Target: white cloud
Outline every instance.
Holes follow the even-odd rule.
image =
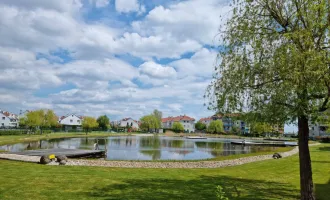
[[[209,50],[205,48],[203,48],[195,53],[190,59],[181,59],[170,63],[169,65],[173,67],[178,70],[178,75],[181,76],[202,76],[207,78],[211,78],[214,71],[214,68],[216,64],[216,60],[217,52]]]
[[[139,4],[138,0],[115,0],[115,7],[118,12],[126,13],[133,12],[145,12],[145,8],[144,6]]]
[[[179,58],[182,54],[187,52],[194,51],[201,48],[201,44],[193,40],[188,40],[178,41],[174,38],[170,36],[153,36],[143,37],[136,33],[125,33],[122,38],[118,39],[118,47],[121,48],[119,52],[125,52],[129,49],[129,53],[135,56],[146,58],[151,57],[163,58],[167,57],[174,58]]]
[[[163,66],[154,62],[150,61],[149,61],[147,62],[146,62],[141,65],[140,66],[140,72],[149,76],[156,78],[175,78],[176,74],[176,72],[174,68],[166,66]]]
[[[214,40],[218,32],[219,27],[221,23],[220,16],[221,14],[225,16],[229,15],[230,8],[227,0],[191,0],[189,1],[182,1],[173,3],[166,7],[162,5],[156,7],[150,11],[144,20],[134,22],[132,25],[134,29],[143,35],[165,35],[169,34],[178,40],[195,40],[205,44],[212,44],[216,42]]]

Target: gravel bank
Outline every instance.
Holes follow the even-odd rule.
[[[94,160],[79,159],[75,160],[69,160],[66,165],[69,166],[100,166],[105,167],[128,168],[218,168],[232,166],[240,165],[248,163],[266,160],[273,159],[271,155],[263,155],[259,156],[254,156],[241,158],[237,159],[220,161],[210,161],[188,162],[146,162],[124,161],[116,161]],[[28,162],[38,163],[40,158],[39,156],[28,156],[22,155],[8,154],[2,153],[0,155],[0,159],[4,159],[21,161]],[[292,150],[287,152],[281,153],[282,157],[286,157],[291,156],[299,152],[298,147],[296,147]],[[59,165],[56,163],[51,163],[48,165]],[[309,146],[314,146],[319,144],[312,144]]]

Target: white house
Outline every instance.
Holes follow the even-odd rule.
[[[328,126],[324,124],[320,123],[316,123],[314,124],[310,124],[309,127],[309,136],[311,137],[322,136],[326,136],[327,134],[327,132]]]
[[[0,110],[0,127],[5,128],[14,128],[19,126],[19,120],[17,115],[10,113],[9,112]]]
[[[83,118],[82,116],[78,116],[74,114],[69,115],[60,117],[59,122],[59,124],[61,124],[65,130],[71,130],[75,128],[77,129],[81,129],[82,122]]]
[[[173,117],[162,118],[162,127],[165,128],[172,128],[174,122],[180,122],[183,126],[185,131],[190,132],[195,132],[195,119],[185,115],[179,115],[181,116]]]
[[[139,125],[138,121],[135,120],[131,118],[125,118],[119,121],[119,126],[122,127],[128,127],[128,126],[133,128],[135,129],[139,129]]]

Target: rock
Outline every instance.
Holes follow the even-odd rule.
[[[43,155],[42,157],[41,155],[40,162],[38,163],[43,164],[48,164],[52,161],[50,160],[48,155]]]
[[[283,157],[278,153],[274,153],[272,157],[275,159],[278,159]]]
[[[59,163],[59,165],[66,165],[67,160],[66,162],[66,160],[61,160]]]
[[[58,155],[57,157],[56,155],[57,162],[61,163],[59,162],[63,161],[67,162],[68,160],[68,158],[64,155]]]

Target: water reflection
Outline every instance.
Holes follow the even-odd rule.
[[[15,152],[27,150],[60,148],[71,149],[93,149],[95,143],[99,143],[99,148],[106,151],[106,159],[111,160],[183,160],[204,159],[237,154],[243,154],[252,152],[269,151],[271,150],[276,151],[276,147],[245,146],[239,145],[232,145],[229,140],[219,139],[203,139],[192,140],[183,138],[154,136],[121,136],[119,137],[97,138],[67,138],[44,140],[34,142],[22,143],[11,145],[0,146],[0,150],[3,150]]]

